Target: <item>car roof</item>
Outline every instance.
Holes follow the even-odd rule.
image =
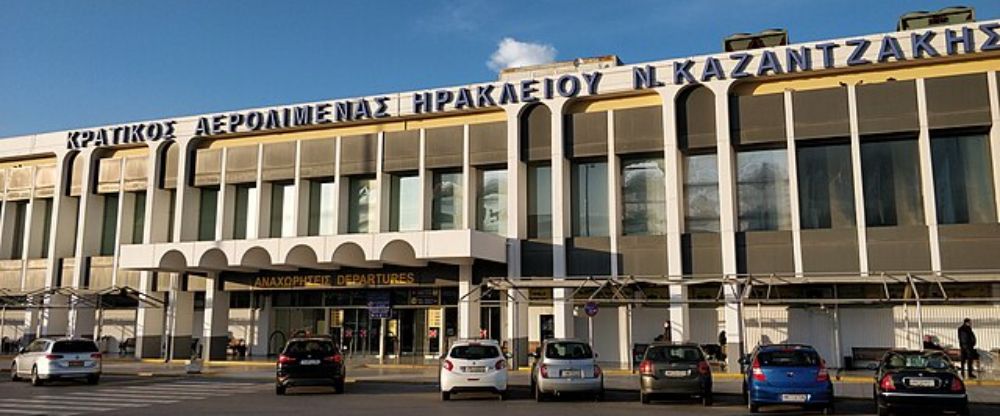
[[[499,346],[499,342],[493,339],[458,339],[452,342],[452,346],[464,345],[475,344],[481,344]]]
[[[649,347],[673,346],[676,347],[693,347],[700,348],[701,345],[691,342],[672,342],[658,341],[650,344],[649,343]]]
[[[761,345],[757,347],[760,351],[765,351],[786,350],[790,349],[795,350],[816,351],[815,348],[810,345],[804,344],[777,344]]]
[[[288,343],[295,342],[318,341],[333,342],[333,339],[328,337],[301,337],[299,338],[293,338],[288,341]]]
[[[546,340],[545,339],[544,343],[555,343],[568,342],[581,343],[588,344],[587,341],[581,339],[573,338],[550,338]]]

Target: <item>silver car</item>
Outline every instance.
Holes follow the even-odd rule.
[[[102,369],[102,356],[93,340],[85,339],[48,339],[44,338],[35,340],[26,347],[21,349],[11,362],[11,381],[17,381],[23,378],[28,378],[33,386],[38,386],[47,381],[59,379],[85,379],[88,384],[98,384]]]
[[[579,340],[567,339],[551,339],[545,341],[534,353],[530,354],[533,359],[531,378],[531,385],[536,401],[543,401],[550,396],[560,395],[568,393],[591,393],[596,400],[602,400],[604,395],[604,380],[603,373],[597,362],[597,355],[588,343]]]

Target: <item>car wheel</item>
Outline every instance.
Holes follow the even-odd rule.
[[[641,404],[649,404],[650,402],[650,397],[648,394],[641,392],[640,393],[640,400]]]
[[[32,386],[40,386],[45,383],[44,382],[40,377],[38,374],[37,367],[32,367],[31,373],[31,377],[30,381]]]
[[[344,380],[340,380],[335,382],[333,386],[335,394],[343,394],[345,391],[345,384]]]
[[[441,394],[441,400],[444,401],[449,401],[451,397],[451,396],[450,392],[446,392],[442,391]]]
[[[276,385],[275,389],[276,395],[285,395],[286,393],[286,387],[284,386]]]
[[[100,375],[96,374],[92,375],[89,375],[86,380],[87,384],[91,385],[95,385],[99,383]]]
[[[10,378],[12,382],[16,382],[21,380],[20,379],[17,374],[17,366],[16,362],[11,364],[10,372],[11,376]]]
[[[889,408],[885,406],[883,406],[877,403],[876,405],[877,407],[877,415],[880,416],[887,416],[891,415],[891,412]]]
[[[509,399],[509,392],[505,390],[506,391],[501,391],[498,395],[498,400],[500,401],[504,401]]]
[[[605,395],[605,389],[602,387],[597,393],[595,396],[595,401],[601,402],[599,401],[604,401]]]
[[[759,413],[759,405],[755,403],[748,401],[748,409],[749,413],[754,414]]]
[[[713,404],[713,394],[710,392],[703,394],[702,399],[702,404],[705,406],[712,406]]]
[[[835,414],[835,407],[833,403],[830,403],[828,406],[824,407],[823,412],[824,415],[831,415]]]

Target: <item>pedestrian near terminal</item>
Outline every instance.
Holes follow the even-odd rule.
[[[976,378],[974,371],[974,363],[978,358],[978,354],[976,350],[976,336],[972,328],[971,319],[966,318],[958,329],[958,337],[960,349],[961,369],[963,375],[971,379]]]

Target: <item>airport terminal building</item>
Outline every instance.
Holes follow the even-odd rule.
[[[253,355],[273,353],[295,334],[330,334],[358,357],[420,361],[434,358],[456,337],[490,337],[503,341],[523,365],[525,353],[547,337],[590,338],[603,361],[629,366],[632,348],[667,332],[670,339],[715,344],[723,331],[729,353],[767,342],[802,342],[814,344],[833,367],[843,366],[856,348],[917,347],[925,334],[955,346],[955,329],[966,316],[974,320],[982,349],[1000,348],[1000,192],[1000,21],[991,19],[800,44],[766,43],[752,35],[719,53],[627,65],[612,56],[503,71],[495,82],[137,122],[3,139],[0,148],[0,298],[3,337],[9,340],[68,335],[133,342],[136,357],[189,357],[194,339],[208,359],[225,359],[230,340],[244,340]]]

